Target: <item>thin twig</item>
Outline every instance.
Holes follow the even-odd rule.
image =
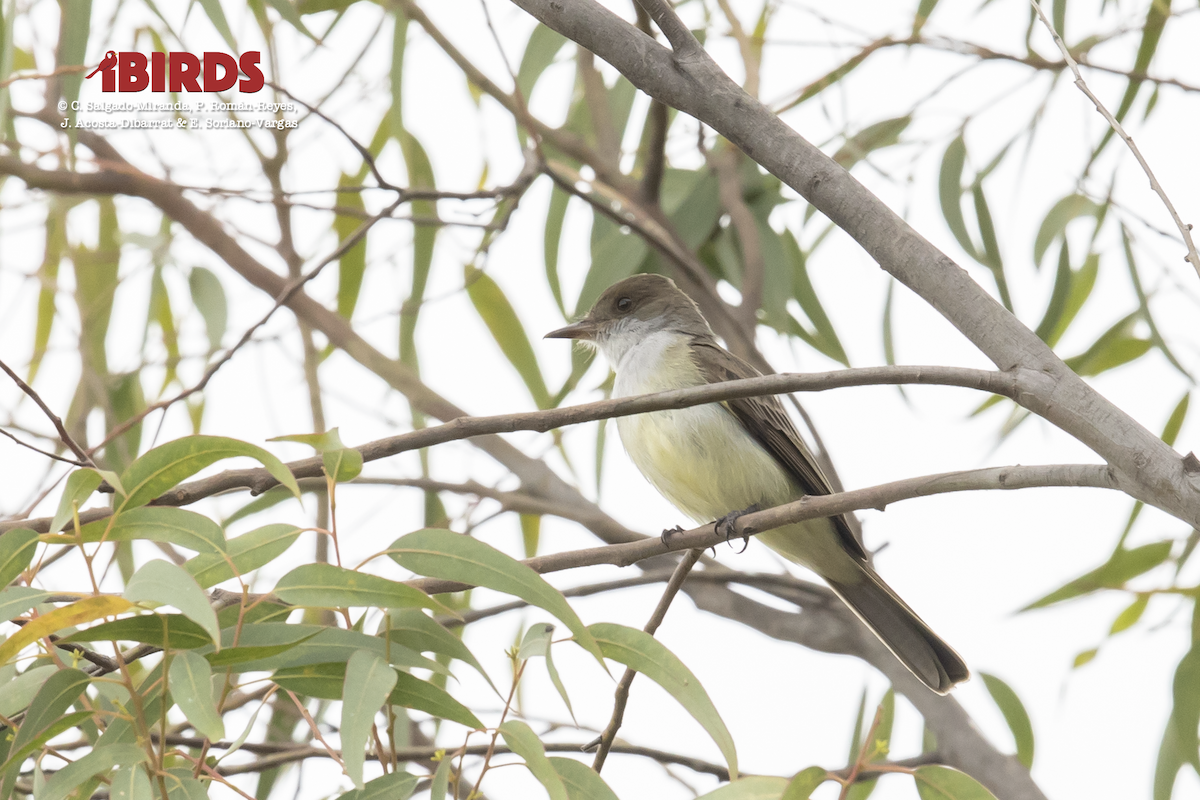
[[[1198,275],[1200,275],[1200,256],[1191,235],[1191,225],[1183,222],[1170,199],[1155,176],[1150,166],[1131,137],[1116,118],[1090,89],[1084,80],[1076,62],[1062,38],[1046,15],[1037,0],[1030,0],[1041,21],[1050,33],[1054,41],[1074,75],[1074,83],[1089,99],[1115,132],[1126,144],[1149,179],[1151,189],[1159,196],[1179,231],[1187,248],[1188,254],[1184,259],[1192,264]]]
[[[43,450],[31,444],[25,442],[6,430],[0,427],[0,433],[11,440],[19,446],[24,447],[50,459],[80,467],[88,466],[84,462],[64,457],[48,451]]]
[[[30,397],[53,423],[62,441],[77,457],[80,461],[89,466],[95,466],[88,452],[83,449],[68,433],[62,421],[49,407],[35,390],[23,380],[4,362],[0,360],[0,367],[21,389],[24,393]]]
[[[601,771],[623,719],[631,685],[636,675],[636,671],[628,667],[619,682],[615,691],[613,712],[608,724],[597,741],[586,746],[584,750],[590,750],[593,745],[599,745],[593,763],[593,769],[597,773]],[[643,630],[653,636],[661,624],[670,605],[693,567],[702,554],[703,550],[689,550],[682,558],[671,577],[650,619]]]

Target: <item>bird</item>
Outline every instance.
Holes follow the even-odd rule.
[[[776,395],[769,395],[619,417],[617,425],[623,447],[640,472],[664,497],[699,525],[715,521],[727,534],[740,514],[788,503],[806,496],[832,494],[830,483]],[[694,301],[666,276],[639,273],[609,286],[579,321],[545,334],[545,338],[574,339],[602,352],[615,374],[613,396],[632,396],[758,376],[761,372],[723,347]],[[863,545],[854,535],[844,515],[793,523],[755,537],[786,558],[815,572],[915,677],[936,694],[944,694],[971,676],[965,662],[877,574]]]

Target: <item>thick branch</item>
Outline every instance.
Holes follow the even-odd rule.
[[[917,233],[910,225],[842,168],[729,79],[708,55],[685,41],[686,27],[663,0],[640,0],[673,44],[673,53],[593,0],[512,0],[536,18],[608,61],[644,92],[707,123],[802,196],[857,241],[886,270],[936,308],[1003,371],[1017,371],[1024,391],[1018,401],[1087,445],[1121,473],[1127,490],[1193,525],[1200,525],[1200,483],[1190,480],[1179,457],[1169,446],[1087,385],[1054,354],[1048,346],[970,278],[969,274]]]

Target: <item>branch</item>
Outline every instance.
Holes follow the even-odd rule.
[[[62,421],[49,407],[32,387],[23,380],[4,362],[0,360],[0,367],[18,386],[24,393],[32,399],[35,403],[51,421],[58,433],[61,440],[76,456],[83,465],[96,466],[89,455],[68,433]]]
[[[841,167],[730,80],[694,40],[664,0],[640,0],[670,40],[675,51],[668,50],[593,0],[512,0],[536,18],[605,59],[647,94],[697,118],[724,136],[802,196],[857,241],[886,270],[936,308],[1004,372],[1017,372],[1024,391],[1018,401],[1088,446],[1121,473],[1121,480],[1135,497],[1145,499],[1194,526],[1200,526],[1200,484],[1185,473],[1181,458],[1165,443],[1095,391],[1065,365],[1044,342],[1005,309],[964,271]]]
[[[617,398],[561,408],[483,417],[459,416],[449,422],[378,440],[356,448],[367,462],[452,441],[518,431],[544,432],[569,425],[660,410],[668,410],[752,396],[826,390],[855,386],[907,384],[944,385],[976,389],[1015,399],[1021,397],[1021,388],[1010,374],[966,368],[918,366],[880,366],[819,373],[782,373],[639,396]],[[257,495],[278,483],[264,468],[225,471],[211,477],[182,484],[152,501],[157,505],[182,506],[231,489],[247,488]],[[319,456],[287,463],[296,478],[321,477],[324,464]],[[50,518],[0,523],[0,533],[19,526],[44,532]],[[106,516],[110,510],[101,510],[100,516],[88,516],[86,522]]]
[[[633,668],[627,667],[615,690],[613,711],[609,722],[598,739],[586,746],[584,750],[591,750],[593,746],[598,746],[592,767],[595,772],[599,773],[603,767],[622,722],[632,683],[637,673]],[[646,634],[654,635],[664,619],[668,609],[694,566],[702,554],[702,550],[692,550],[687,552],[675,568],[653,613],[643,629]]]
[[[1188,253],[1185,259],[1192,264],[1198,275],[1200,275],[1200,256],[1191,235],[1191,225],[1184,223],[1144,157],[1130,135],[1126,132],[1121,124],[1107,109],[1086,84],[1075,60],[1059,34],[1045,14],[1037,0],[1029,0],[1043,24],[1049,32],[1074,76],[1074,83],[1091,101],[1110,126],[1127,145],[1148,178],[1152,189],[1159,197],[1165,206],[1180,233],[1187,248]]]

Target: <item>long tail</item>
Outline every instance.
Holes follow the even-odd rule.
[[[928,625],[868,566],[853,559],[860,572],[859,580],[848,582],[826,580],[834,591],[912,673],[934,692],[944,695],[957,683],[967,680],[970,675],[967,665],[955,651],[932,631]]]

